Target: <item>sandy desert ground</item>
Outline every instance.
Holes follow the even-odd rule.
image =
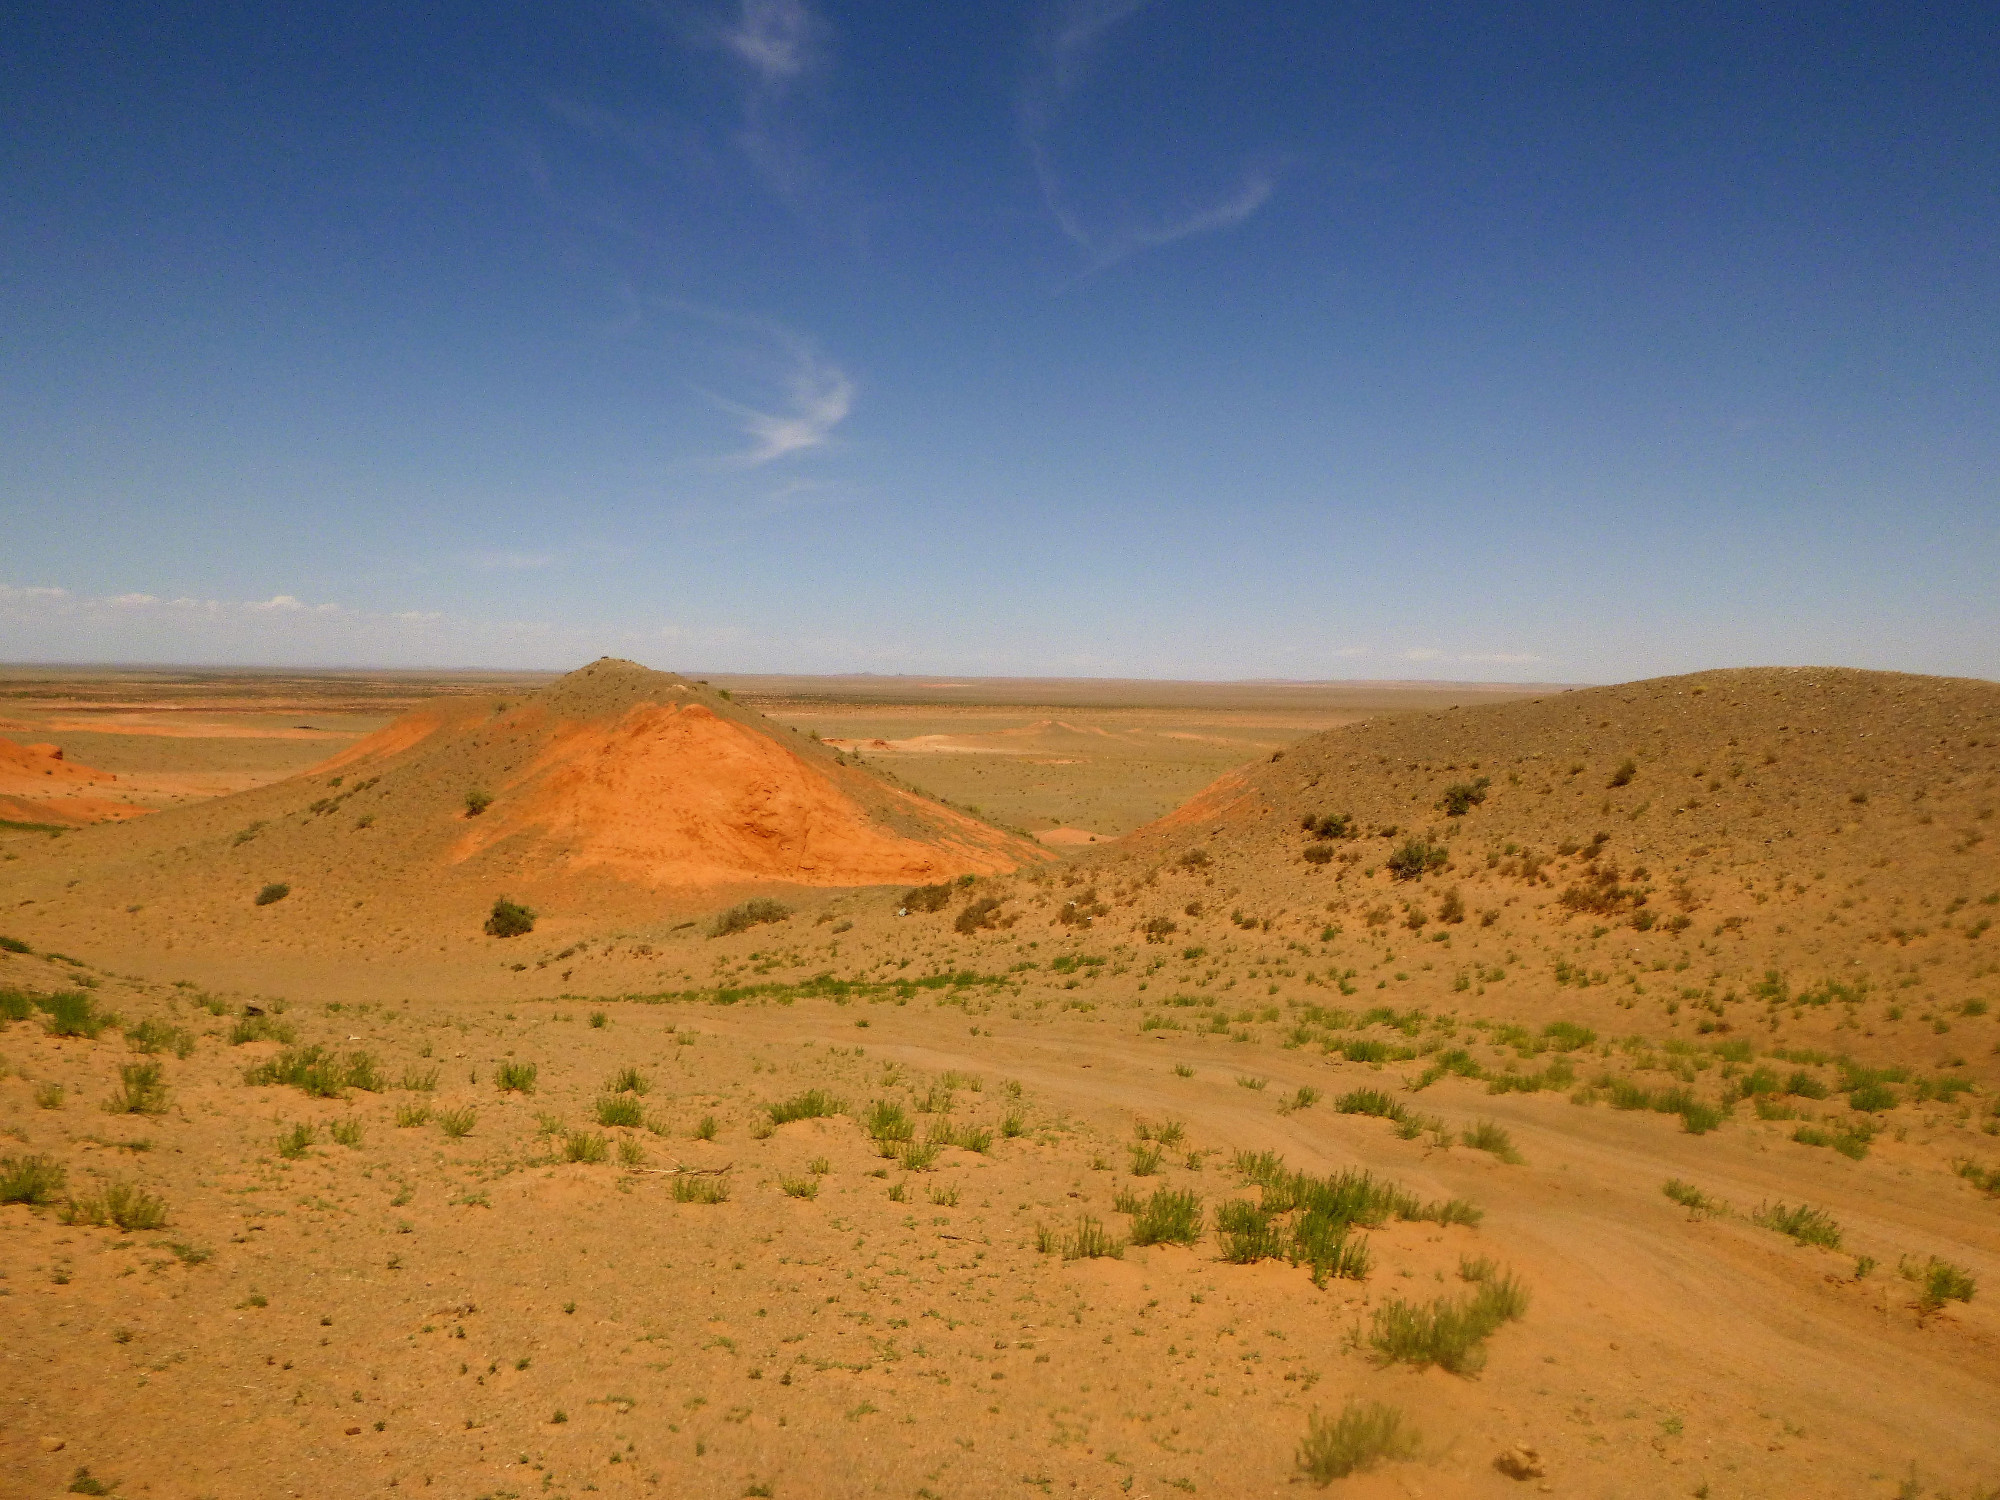
[[[2000,689],[1988,683],[1832,671],[1711,673],[1596,690],[1355,702],[1099,701],[912,701],[901,688],[702,684],[603,665],[579,681],[362,684],[308,715],[294,685],[281,704],[50,680],[7,708],[36,743],[91,700],[136,717],[67,758],[134,777],[185,769],[247,777],[244,791],[87,829],[0,833],[0,1197],[0,1489],[10,1494],[280,1495],[1259,1495],[1330,1485],[1351,1496],[1979,1496],[2000,1492],[2000,859]],[[129,733],[145,713],[172,724],[324,724],[341,742]],[[839,860],[886,843],[927,877],[848,885]],[[971,803],[1003,824],[1128,835],[1052,850],[976,821]],[[534,909],[531,932],[487,932],[498,896]],[[671,734],[695,749],[641,777]],[[699,849],[724,875],[676,881]]]

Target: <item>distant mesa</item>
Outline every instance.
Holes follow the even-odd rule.
[[[117,782],[117,775],[67,760],[62,749],[54,744],[22,744],[0,737],[0,821],[70,827],[137,817],[152,811],[148,808],[94,794],[94,789]]]

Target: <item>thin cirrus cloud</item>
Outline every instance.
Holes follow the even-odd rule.
[[[1134,254],[1193,236],[1227,229],[1246,220],[1268,200],[1277,186],[1277,169],[1268,161],[1246,162],[1236,187],[1206,203],[1188,206],[1150,222],[1102,223],[1076,204],[1056,166],[1053,142],[1065,105],[1086,85],[1092,55],[1106,34],[1150,5],[1153,0],[1065,0],[1051,16],[1041,48],[1042,66],[1024,90],[1019,111],[1021,130],[1044,204],[1065,235],[1088,254],[1091,271],[1102,270]]]
[[[776,403],[752,403],[705,391],[706,398],[734,417],[748,446],[721,458],[724,467],[750,469],[825,447],[855,407],[856,383],[809,339],[775,320],[731,313],[675,299],[660,298],[653,304],[670,313],[699,321],[728,332],[748,336],[750,347],[736,352],[740,361],[774,371],[767,376],[780,400]]]

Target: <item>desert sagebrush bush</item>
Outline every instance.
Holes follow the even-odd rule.
[[[291,1127],[277,1138],[276,1150],[281,1158],[292,1160],[300,1159],[306,1156],[317,1135],[316,1126],[310,1123],[302,1122]]]
[[[832,1117],[841,1114],[846,1108],[845,1102],[822,1089],[814,1088],[767,1107],[772,1124],[781,1124],[807,1119]]]
[[[913,888],[905,893],[901,902],[902,907],[911,912],[939,912],[951,903],[955,888],[950,882]]]
[[[317,1045],[297,1049],[287,1048],[274,1057],[245,1069],[244,1083],[254,1086],[289,1085],[315,1097],[339,1098],[349,1086],[373,1092],[382,1090],[383,1083],[371,1056],[365,1052],[353,1052],[340,1059]]]
[[[362,1144],[364,1136],[364,1127],[360,1121],[351,1119],[334,1122],[330,1127],[331,1138],[338,1144],[351,1148],[357,1148]]]
[[[289,1045],[296,1039],[294,1029],[261,1012],[255,1015],[244,1015],[234,1024],[229,1035],[230,1045],[241,1045],[253,1042],[269,1040]]]
[[[17,1204],[42,1205],[51,1202],[68,1181],[66,1169],[46,1154],[0,1157],[0,1204]]]
[[[1336,1102],[1335,1107],[1340,1113],[1368,1115],[1400,1121],[1406,1115],[1403,1106],[1379,1089],[1356,1089],[1343,1094]]]
[[[469,1136],[476,1123],[476,1112],[471,1106],[465,1106],[454,1109],[441,1111],[435,1116],[442,1131],[448,1138],[459,1139]]]
[[[693,1128],[692,1134],[694,1138],[706,1141],[715,1141],[718,1131],[718,1122],[713,1114],[702,1116]]]
[[[45,1028],[50,1035],[61,1037],[72,1036],[94,1039],[112,1022],[111,1018],[97,1011],[91,997],[83,991],[65,991],[37,997],[36,1004],[45,1014]]]
[[[168,1092],[164,1082],[162,1065],[156,1062],[121,1065],[121,1088],[105,1103],[105,1109],[110,1113],[155,1114],[163,1112],[167,1106]]]
[[[1305,1476],[1321,1486],[1370,1468],[1385,1460],[1404,1460],[1415,1457],[1421,1446],[1420,1434],[1407,1424],[1400,1409],[1375,1402],[1349,1401],[1337,1419],[1325,1420],[1316,1410],[1309,1415],[1307,1435],[1299,1447],[1295,1463]]]
[[[1192,1246],[1200,1239],[1204,1218],[1202,1200],[1192,1191],[1160,1188],[1142,1203],[1135,1203],[1130,1233],[1130,1242],[1140,1246],[1168,1243]]]
[[[1133,1144],[1130,1148],[1131,1170],[1132,1176],[1147,1176],[1155,1174],[1158,1170],[1163,1157],[1163,1152],[1159,1147],[1143,1142]]]
[[[598,1164],[609,1160],[609,1143],[603,1135],[585,1131],[572,1131],[567,1134],[563,1143],[563,1159],[571,1163]]]
[[[494,902],[484,926],[484,931],[489,935],[502,939],[525,935],[533,931],[537,915],[532,909],[500,896]]]
[[[644,1125],[645,1118],[643,1105],[637,1098],[622,1094],[612,1094],[601,1097],[596,1104],[596,1120],[601,1126],[637,1128]]]
[[[64,1224],[98,1227],[114,1227],[128,1231],[151,1231],[165,1227],[168,1216],[164,1201],[130,1184],[114,1183],[105,1186],[100,1193],[84,1199],[70,1198],[58,1214]]]
[[[432,1092],[436,1089],[440,1070],[436,1067],[421,1069],[413,1067],[404,1069],[399,1086],[406,1091],[426,1093]]]
[[[1920,1315],[1926,1317],[1942,1308],[1947,1300],[1970,1302],[1976,1291],[1976,1282],[1970,1270],[1932,1255],[1920,1263],[1907,1257],[1899,1266],[1899,1272],[1906,1279],[1916,1284],[1919,1290],[1918,1308]]]
[[[637,1167],[642,1165],[645,1159],[645,1151],[643,1146],[637,1139],[630,1137],[620,1137],[617,1142],[617,1147],[620,1163],[628,1167]]]
[[[530,1062],[503,1061],[496,1066],[494,1077],[496,1085],[502,1092],[517,1092],[525,1095],[535,1092],[538,1075],[538,1065]]]
[[[1470,1375],[1482,1367],[1485,1359],[1484,1341],[1503,1324],[1524,1316],[1529,1295],[1513,1276],[1496,1274],[1481,1282],[1469,1298],[1440,1298],[1425,1304],[1408,1303],[1398,1299],[1376,1308],[1369,1341],[1383,1363],[1407,1363],[1420,1369],[1435,1365],[1454,1374]]]
[[[865,1120],[866,1130],[884,1158],[895,1156],[903,1144],[913,1139],[915,1131],[914,1123],[909,1119],[900,1103],[878,1099],[870,1108]]]
[[[940,1154],[940,1144],[934,1139],[928,1139],[922,1143],[910,1142],[903,1145],[896,1156],[906,1170],[923,1171],[931,1169]]]
[[[795,1198],[809,1200],[816,1198],[820,1185],[819,1179],[809,1174],[804,1176],[794,1176],[781,1174],[778,1180],[782,1191],[788,1196]]]
[[[702,1176],[683,1174],[673,1177],[672,1196],[676,1202],[685,1203],[718,1204],[728,1201],[730,1193],[728,1179],[722,1176]]]
[[[1794,1207],[1780,1203],[1760,1205],[1750,1216],[1753,1223],[1789,1236],[1799,1243],[1816,1245],[1829,1249],[1838,1249],[1842,1239],[1842,1230],[1826,1209],[1812,1207],[1802,1203]]]
[[[637,1068],[628,1066],[615,1075],[608,1087],[612,1093],[629,1093],[642,1096],[650,1091],[650,1080]]]
[[[1443,869],[1448,862],[1449,852],[1447,848],[1421,837],[1413,836],[1405,839],[1389,857],[1385,863],[1393,878],[1404,881],[1418,880],[1425,875]]]
[[[1677,1179],[1670,1179],[1664,1184],[1663,1193],[1673,1201],[1688,1209],[1693,1216],[1700,1217],[1723,1211],[1725,1206],[1719,1201],[1710,1197],[1693,1184]]]
[[[784,921],[792,915],[791,909],[776,901],[766,898],[755,898],[727,909],[715,918],[708,931],[710,938],[726,936],[748,930],[756,926]]]
[[[395,1122],[399,1128],[416,1128],[428,1123],[431,1117],[431,1109],[427,1103],[400,1104],[396,1109]]]
[[[1507,1131],[1492,1121],[1480,1121],[1461,1133],[1461,1142],[1468,1147],[1487,1152],[1505,1162],[1518,1165],[1523,1159]]]
[[[286,898],[290,893],[290,885],[282,882],[271,882],[261,888],[254,899],[254,904],[260,907],[273,904]]]
[[[170,1051],[183,1061],[193,1053],[196,1043],[192,1033],[154,1018],[149,1018],[135,1026],[126,1028],[124,1035],[127,1045],[134,1051],[149,1055]]]

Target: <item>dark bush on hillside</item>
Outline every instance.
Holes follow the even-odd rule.
[[[1451,817],[1463,816],[1475,806],[1482,804],[1487,799],[1487,789],[1491,783],[1491,778],[1482,776],[1471,782],[1454,783],[1446,788],[1438,804],[1439,808]]]
[[[1422,837],[1412,836],[1404,840],[1387,860],[1387,866],[1393,877],[1399,880],[1416,880],[1427,874],[1442,869],[1448,861],[1448,850],[1442,845],[1434,844]]]
[[[1607,783],[1607,787],[1616,788],[1628,785],[1635,777],[1638,769],[1635,760],[1628,758],[1617,767]]]
[[[933,913],[945,909],[953,899],[954,887],[950,882],[915,887],[904,894],[901,904],[907,911]]]
[[[1302,830],[1318,839],[1335,840],[1359,837],[1359,828],[1350,812],[1337,814],[1307,815],[1302,821]]]
[[[469,818],[479,816],[490,807],[494,799],[490,794],[482,790],[467,791],[464,797],[465,814]]]
[[[1449,924],[1457,924],[1465,921],[1466,911],[1461,891],[1455,886],[1446,891],[1441,901],[1439,911],[1439,921]]]
[[[537,914],[525,906],[501,897],[496,899],[484,927],[486,933],[501,939],[526,934],[533,930]]]
[[[758,925],[780,922],[792,916],[791,909],[778,902],[765,898],[757,898],[739,904],[718,915],[709,930],[709,937],[720,937],[745,931]]]
[[[1002,904],[1001,898],[989,896],[971,901],[959,914],[954,925],[959,934],[970,934],[983,929],[989,929],[997,926],[997,914]]]
[[[284,899],[290,894],[290,887],[287,883],[274,882],[264,885],[255,898],[255,906],[266,906]]]
[[[1302,854],[1303,859],[1310,864],[1323,865],[1331,861],[1335,852],[1334,844],[1327,842],[1317,842],[1306,846]]]
[[[0,935],[0,949],[10,953],[21,954],[28,954],[32,951],[29,944],[16,938]]]

